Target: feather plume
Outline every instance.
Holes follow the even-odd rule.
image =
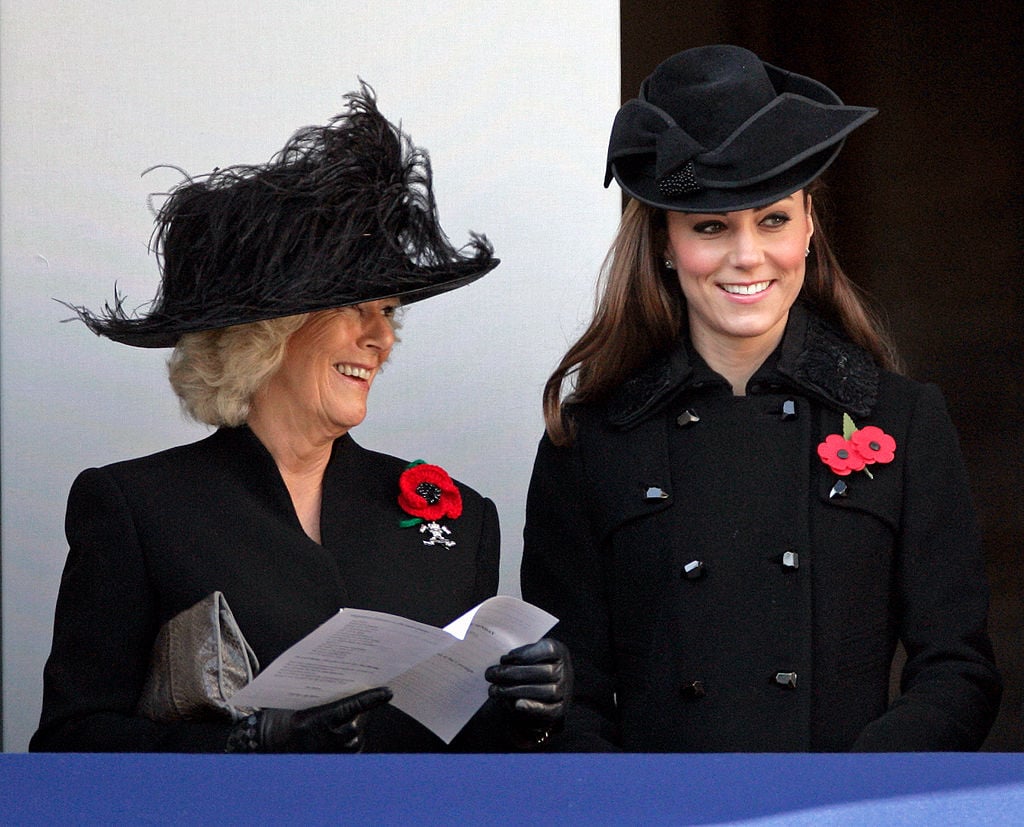
[[[409,303],[467,284],[499,264],[486,237],[471,232],[467,245],[456,250],[440,227],[432,187],[430,156],[378,111],[373,90],[363,82],[360,91],[346,95],[347,109],[324,126],[303,127],[266,165],[237,165],[183,181],[169,195],[157,214],[152,244],[161,266],[161,285],[145,316],[125,312],[125,298],[118,293],[97,315],[82,307],[69,305],[93,332],[133,346],[171,347],[182,333],[319,310],[390,297]]]

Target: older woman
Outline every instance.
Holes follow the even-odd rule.
[[[874,109],[846,106],[821,82],[766,64],[742,47],[710,46],[682,52],[662,63],[619,111],[611,134],[606,184],[613,176],[630,197],[612,251],[596,316],[545,387],[546,433],[539,448],[528,502],[522,580],[524,597],[562,618],[555,632],[573,650],[577,692],[562,748],[659,751],[972,750],[982,743],[996,715],[1001,689],[986,631],[987,594],[979,535],[954,431],[939,391],[896,374],[894,352],[831,254],[815,204],[817,181],[849,133],[875,114]],[[889,702],[889,675],[898,641],[907,651],[898,695]],[[571,396],[563,398],[563,384],[574,378]]]
[[[148,316],[128,317],[119,299],[100,316],[79,308],[79,316],[96,332],[135,347],[173,347],[169,376],[187,414],[218,429],[200,442],[81,473],[69,494],[66,527],[70,550],[57,604],[52,652],[46,666],[43,712],[32,750],[309,751],[421,751],[447,748],[436,736],[389,704],[391,693],[383,686],[311,711],[261,709],[244,718],[215,714],[165,718],[140,703],[158,630],[212,593],[221,592],[254,656],[264,665],[345,606],[395,613],[434,625],[446,624],[497,590],[499,522],[494,504],[436,467],[400,499],[400,482],[410,463],[360,447],[348,433],[365,418],[368,394],[395,342],[395,314],[400,306],[462,286],[486,274],[498,263],[484,237],[475,237],[464,252],[453,249],[437,224],[427,157],[379,113],[368,87],[326,126],[303,129],[266,165],[220,170],[175,189],[158,216],[157,236],[164,271],[160,292]],[[548,639],[513,651],[489,671],[493,696],[451,745],[452,749],[534,748],[560,723],[572,675],[564,647]],[[406,526],[438,502],[445,507],[432,534]]]

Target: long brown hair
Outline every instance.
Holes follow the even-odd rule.
[[[671,348],[680,334],[686,315],[685,301],[676,275],[662,266],[667,239],[665,213],[631,198],[626,205],[616,236],[602,267],[594,316],[584,334],[571,346],[547,382],[542,396],[547,433],[555,444],[564,445],[572,442],[572,427],[563,415],[563,387],[567,379],[572,383],[572,402],[599,401],[653,358]],[[830,322],[842,328],[852,340],[867,350],[882,367],[898,371],[901,365],[895,349],[878,317],[870,310],[856,285],[842,271],[829,245],[815,203],[822,187],[817,181],[804,191],[812,197],[810,213],[815,228],[801,297]]]

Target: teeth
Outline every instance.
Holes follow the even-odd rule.
[[[747,285],[735,284],[725,284],[721,285],[722,289],[729,293],[739,295],[754,295],[768,288],[770,281],[765,281]]]
[[[337,371],[343,375],[357,378],[368,381],[371,376],[371,371],[366,369],[344,364],[335,365]]]

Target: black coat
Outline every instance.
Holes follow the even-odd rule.
[[[454,547],[426,546],[418,529],[398,527],[405,514],[397,505],[398,481],[406,462],[361,448],[347,435],[337,440],[324,476],[321,516],[322,546],[305,535],[272,457],[249,428],[221,429],[204,440],[146,457],[83,472],[73,485],[68,502],[66,532],[70,548],[57,603],[52,651],[45,668],[42,722],[29,747],[33,750],[80,751],[223,751],[231,722],[156,723],[134,714],[156,632],[163,623],[216,589],[223,592],[245,636],[263,666],[345,606],[385,611],[441,627],[497,591],[500,529],[494,504],[460,483],[464,512],[457,520],[446,520]],[[365,747],[370,751],[445,750],[443,741],[390,705],[369,715]],[[489,703],[452,744],[453,749],[497,748]]]
[[[979,748],[995,717],[1001,690],[986,628],[987,594],[979,536],[955,432],[938,389],[879,370],[864,352],[798,305],[794,308],[782,343],[740,397],[687,346],[682,346],[599,405],[571,407],[578,434],[572,447],[556,448],[545,436],[540,445],[528,499],[522,579],[523,597],[562,618],[552,634],[569,644],[576,668],[577,704],[561,745],[565,749],[621,748],[640,751],[732,751],[969,750]],[[815,448],[828,434],[842,433],[844,411],[861,427],[874,423],[897,440],[895,461],[840,478],[819,459]],[[889,674],[898,639],[908,652],[899,696],[889,703]],[[832,492],[839,479],[847,485],[844,496]]]

